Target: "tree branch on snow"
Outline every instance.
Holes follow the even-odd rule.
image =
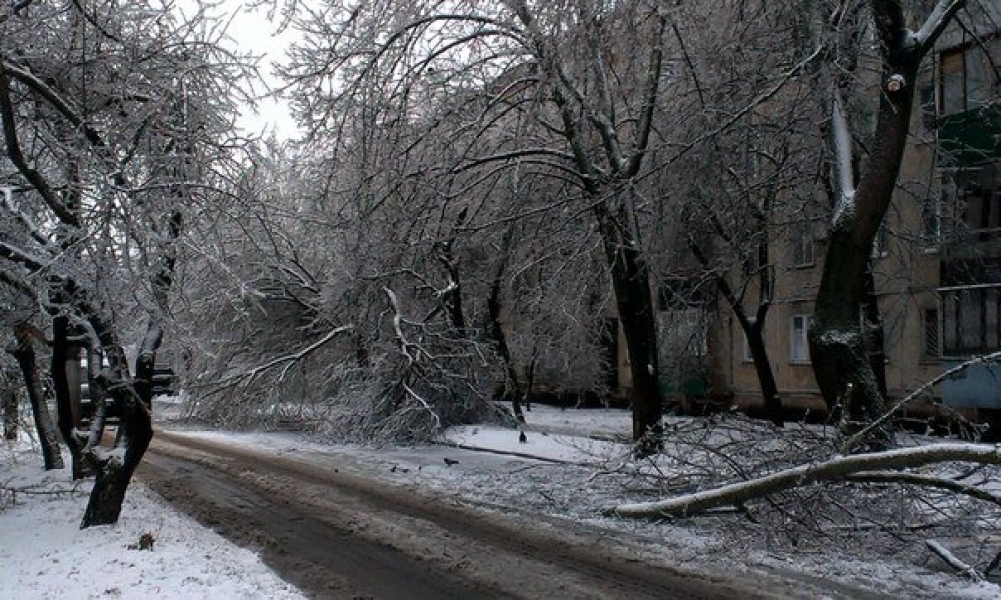
[[[849,475],[845,479],[849,481],[864,483],[894,483],[941,489],[953,493],[965,495],[975,499],[1001,506],[1001,497],[987,490],[963,483],[955,479],[948,479],[920,474],[892,471],[876,471],[874,472],[860,472]]]
[[[853,435],[842,445],[841,452],[847,454],[864,439],[867,434],[884,424],[903,407],[916,398],[940,383],[949,379],[975,365],[1001,361],[1001,350],[993,353],[968,360],[944,372],[921,386],[903,398],[881,416]]]
[[[403,317],[399,306],[398,299],[395,293],[387,287],[382,287],[389,300],[393,310],[393,324],[394,332],[401,347],[401,351],[407,358],[409,363],[413,363],[416,359],[410,352],[410,348],[413,344],[408,341],[402,330]]]
[[[983,575],[972,566],[965,563],[938,542],[933,540],[927,540],[926,545],[930,550],[944,560],[950,566],[960,572],[974,581],[979,582],[984,580]]]
[[[403,319],[397,296],[389,287],[382,287],[389,300],[393,311],[393,324],[394,332],[400,345],[400,350],[407,360],[407,364],[399,380],[399,384],[406,394],[418,402],[432,417],[434,424],[434,431],[439,431],[441,427],[441,419],[430,403],[408,384],[407,380],[418,359],[409,350],[415,346],[419,351],[423,351],[418,345],[408,341],[402,329]]]
[[[700,513],[720,506],[737,505],[768,495],[824,481],[843,480],[854,474],[875,471],[910,468],[936,463],[957,461],[1001,465],[1001,447],[958,443],[949,443],[849,456],[838,455],[828,460],[794,467],[749,480],[729,484],[715,489],[705,490],[665,500],[651,502],[624,504],[603,509],[604,515],[634,518],[684,517]]]

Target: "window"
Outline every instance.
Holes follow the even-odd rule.
[[[811,266],[815,264],[814,248],[814,241],[811,229],[806,226],[802,226],[793,230],[793,237],[792,241],[793,245],[793,267],[799,267]]]
[[[967,236],[967,241],[993,241],[1001,227],[1001,166],[1001,162],[988,162],[959,170],[948,175],[952,179],[949,183],[954,190],[955,199],[961,229],[955,233],[960,237]]]
[[[958,356],[980,354],[995,351],[1001,348],[1001,328],[999,328],[999,314],[1001,307],[1001,284],[987,284],[943,291],[942,340],[942,351],[945,355]]]
[[[1001,63],[1001,39],[996,38],[985,42],[969,44],[963,48],[942,53],[939,61],[940,104],[941,114],[947,115],[974,109],[989,103],[997,92],[998,80],[998,67]]]
[[[811,360],[809,354],[808,333],[812,318],[808,315],[796,315],[791,317],[790,322],[790,361],[794,363],[807,363]]]
[[[928,358],[938,358],[940,354],[939,312],[937,308],[923,309],[923,357]]]
[[[923,198],[921,208],[921,239],[922,245],[926,248],[936,248],[939,244],[941,240],[942,223],[942,207],[947,201],[946,196],[947,192],[943,189],[937,193],[933,191]]]
[[[746,277],[757,275],[767,260],[768,250],[767,245],[755,243],[752,250],[745,258],[743,262],[743,275]]]
[[[931,77],[927,77],[928,83],[921,86],[918,91],[918,99],[922,125],[925,131],[931,132],[935,130],[937,126],[937,113],[935,103],[935,87]],[[925,79],[922,75],[921,79]]]

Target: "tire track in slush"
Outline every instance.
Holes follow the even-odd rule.
[[[147,457],[140,466],[139,477],[166,498],[235,542],[261,550],[262,558],[283,577],[313,597],[436,598],[546,598],[553,597],[632,598],[816,598],[817,588],[795,581],[774,578],[736,580],[678,569],[662,563],[654,565],[602,545],[601,540],[583,530],[556,533],[531,526],[530,516],[514,519],[442,501],[416,490],[394,486],[325,466],[278,456],[271,453],[158,431]],[[842,598],[845,590],[826,589],[829,595]]]
[[[445,574],[431,572],[425,564],[390,547],[374,543],[316,517],[311,507],[255,489],[244,480],[214,468],[153,451],[138,470],[140,479],[170,502],[231,541],[259,552],[265,564],[309,596],[316,598],[407,598],[422,599],[488,597],[504,596],[497,590],[485,589]]]

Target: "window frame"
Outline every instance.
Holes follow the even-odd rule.
[[[889,253],[890,230],[886,223],[886,217],[882,220],[873,239],[871,251],[871,259],[879,259],[887,257]]]
[[[996,35],[986,39],[976,40],[940,52],[937,58],[938,73],[937,89],[938,111],[939,116],[953,115],[990,105],[993,98],[997,96],[1001,87],[996,70],[1001,70],[1001,36]]]
[[[921,212],[921,222],[920,239],[923,250],[927,252],[940,249],[943,238],[943,208],[948,205],[949,199],[946,195],[950,193],[945,184],[936,187],[922,199],[920,208]]]
[[[806,223],[795,228],[793,233],[792,248],[792,268],[806,268],[816,266],[816,240],[811,227]]]
[[[792,364],[811,364],[811,361],[808,337],[812,322],[812,314],[796,314],[789,317],[789,362]],[[802,354],[796,353],[799,348],[803,350]]]
[[[941,312],[938,306],[932,307],[924,307],[921,312],[922,342],[921,346],[922,350],[921,358],[925,361],[940,359],[943,352],[942,327]]]
[[[964,357],[981,355],[1001,350],[1001,284],[997,283],[940,288],[942,310],[940,314],[941,324],[940,353],[941,357]]]

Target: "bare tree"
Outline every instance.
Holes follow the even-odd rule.
[[[45,341],[44,337],[39,340],[40,332],[28,322],[21,322],[14,326],[15,341],[8,350],[18,363],[24,379],[26,391],[31,404],[33,416],[46,470],[62,469],[64,466],[58,436],[48,408],[48,399],[43,390],[34,345]]]
[[[0,411],[2,411],[3,425],[3,436],[5,440],[16,440],[19,434],[20,416],[19,407],[18,388],[12,375],[12,370],[8,367],[4,367],[0,374]]]
[[[943,0],[938,2],[915,30],[909,24],[917,18],[908,14],[901,2],[874,1],[869,4],[879,48],[880,76],[876,122],[868,154],[857,169],[846,99],[836,80],[832,84],[830,131],[835,175],[833,179],[837,200],[829,226],[830,235],[809,338],[812,362],[817,381],[826,402],[832,408],[841,405],[870,421],[884,414],[885,400],[869,357],[870,342],[867,333],[859,328],[860,312],[867,299],[866,284],[873,243],[893,194],[909,130],[919,67],[941,33],[965,4],[962,0]],[[831,15],[832,26],[857,27],[861,22],[846,8]],[[872,442],[877,448],[891,443],[892,433],[884,427]]]
[[[175,246],[182,232],[183,211],[204,199],[210,164],[230,152],[219,142],[230,127],[231,94],[216,92],[239,68],[240,60],[218,49],[219,30],[200,13],[186,23],[150,10],[142,4],[22,2],[0,15],[6,29],[0,54],[0,112],[9,167],[4,179],[15,184],[15,193],[4,205],[5,214],[18,225],[18,234],[0,243],[0,259],[28,277],[53,321],[55,387],[60,406],[60,424],[67,441],[96,472],[97,477],[82,527],[116,522],[129,482],[152,437],[150,406],[152,370],[167,311],[166,296],[172,282]],[[97,358],[90,363],[95,410],[85,431],[67,400],[69,395],[64,375],[72,343],[85,345]],[[120,407],[122,416],[113,453],[101,447],[109,399]],[[138,334],[137,378],[133,377],[125,339]],[[133,321],[132,310],[144,316]]]
[[[323,131],[342,132],[346,106],[363,101],[380,115],[380,121],[400,131],[404,124],[426,136],[440,136],[456,125],[455,115],[467,117],[449,136],[457,142],[443,160],[418,162],[410,153],[403,162],[410,167],[402,175],[454,181],[455,176],[484,166],[487,173],[519,164],[530,165],[536,175],[566,180],[595,222],[615,293],[617,310],[629,352],[634,430],[640,453],[653,452],[660,444],[662,395],[659,387],[656,331],[649,270],[635,212],[647,151],[655,134],[653,124],[660,97],[667,14],[641,2],[601,6],[588,2],[536,3],[510,2],[493,4],[403,3],[363,5],[352,10],[297,22],[307,36],[294,52],[287,73],[297,87],[300,115],[318,136]],[[503,131],[517,114],[531,115],[535,122],[528,135],[512,138]],[[630,59],[640,47],[645,59],[638,63]],[[469,98],[479,98],[475,112],[469,110]]]

